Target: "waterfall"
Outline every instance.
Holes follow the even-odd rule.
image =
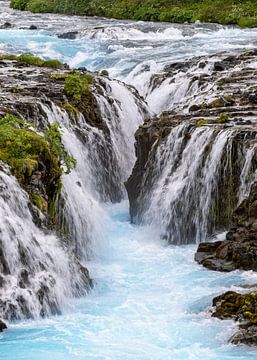
[[[71,121],[69,114],[64,110],[52,103],[50,105],[40,104],[47,117],[48,123],[58,122],[62,132],[62,140],[66,149],[77,161],[76,168],[68,175],[63,176],[63,184],[60,214],[62,218],[60,222],[63,224],[64,231],[69,234],[69,245],[78,256],[85,260],[92,258],[93,253],[101,251],[104,243],[105,231],[109,220],[104,208],[104,203],[120,201],[126,197],[124,183],[131,171],[135,161],[134,144],[134,134],[139,125],[143,122],[145,116],[149,113],[146,105],[135,90],[118,81],[101,79],[97,85],[97,90],[94,94],[96,98],[103,123],[106,127],[100,128],[90,125],[80,112],[75,123]]]
[[[62,188],[58,203],[56,226],[58,235],[43,232],[33,221],[28,194],[21,188],[16,180],[6,169],[0,172],[0,212],[1,216],[0,227],[0,317],[7,319],[16,319],[43,316],[60,313],[67,305],[70,297],[84,295],[92,284],[86,268],[80,265],[105,251],[105,235],[110,219],[106,211],[106,203],[120,201],[126,197],[124,182],[132,169],[135,159],[133,134],[149,113],[147,106],[134,89],[120,82],[104,78],[96,78],[92,94],[95,101],[89,111],[90,116],[77,112],[69,112],[48,99],[37,99],[31,106],[30,120],[43,134],[50,125],[57,122],[61,132],[63,145],[68,153],[77,160],[76,168],[69,174],[62,174]],[[39,216],[44,216],[39,211]]]
[[[18,319],[26,317],[32,317],[45,316],[51,314],[58,314],[64,308],[71,297],[81,295],[86,292],[90,284],[80,271],[80,265],[65,251],[56,235],[47,235],[37,228],[33,221],[28,205],[29,201],[28,195],[22,190],[14,177],[10,175],[7,168],[1,165],[0,176],[0,257],[0,314],[6,319]]]
[[[242,128],[215,126],[203,126],[196,128],[189,123],[185,123],[172,129],[169,135],[158,147],[153,157],[149,156],[141,184],[141,189],[137,199],[138,209],[132,220],[150,225],[158,231],[161,237],[174,244],[184,244],[205,241],[210,236],[227,228],[231,220],[232,213],[243,197],[247,196],[252,182],[255,176],[256,164],[255,158],[256,154],[256,146],[252,146],[256,135],[255,131],[246,131]]]

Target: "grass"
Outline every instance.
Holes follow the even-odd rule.
[[[11,6],[16,9],[27,10],[34,12],[51,12],[71,14],[112,17],[120,19],[128,19],[175,22],[181,23],[186,22],[194,23],[197,19],[203,22],[213,22],[225,24],[237,24],[243,27],[252,27],[257,26],[257,0],[189,0],[118,0],[114,1],[110,0],[75,0],[71,2],[70,0],[11,0]]]

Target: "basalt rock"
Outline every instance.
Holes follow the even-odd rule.
[[[213,299],[214,312],[213,312],[212,316],[223,320],[226,319],[233,319],[239,323],[239,330],[230,338],[230,342],[237,344],[257,345],[257,302],[257,292],[242,294],[231,291],[229,291]]]
[[[73,32],[69,32],[63,33],[58,35],[58,38],[65,39],[73,40],[76,39],[77,34],[78,36],[78,31],[71,31]]]
[[[206,267],[212,270],[223,271],[231,271],[237,269],[250,270],[257,271],[257,190],[257,186],[253,184],[250,194],[239,206],[235,211],[232,218],[232,225],[229,231],[226,235],[226,240],[217,242],[200,244],[197,251],[195,258],[196,261]]]
[[[6,329],[7,329],[7,325],[0,319],[0,332],[1,332]]]

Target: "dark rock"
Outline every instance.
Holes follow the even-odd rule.
[[[73,31],[64,33],[58,35],[58,38],[64,39],[68,39],[72,40],[76,39],[77,34],[78,36],[78,31]]]
[[[239,330],[230,338],[230,342],[236,344],[240,343],[250,345],[257,345],[257,293],[255,292],[243,294],[231,291],[229,291],[221,295],[220,295],[213,299],[213,305],[215,309],[212,316],[223,320],[226,319],[233,319],[239,322]]]
[[[7,325],[0,319],[0,332],[1,332],[6,329],[7,329]]]
[[[244,344],[250,346],[254,345],[255,347],[257,344],[257,326],[251,326],[249,327],[244,329],[242,328],[231,337],[229,341],[234,344]]]
[[[9,22],[5,22],[4,24],[0,26],[1,29],[8,29],[12,27],[12,24]]]
[[[226,240],[217,243],[217,246],[208,243],[204,245],[200,244],[197,251],[195,258],[197,262],[210,269],[220,271],[231,271],[236,269],[251,270],[257,271],[257,191],[257,187],[255,184],[252,189],[248,198],[243,201],[235,211],[232,218],[233,223],[230,230],[226,236]],[[208,249],[208,251],[203,252],[203,248]]]
[[[222,63],[221,62],[218,62],[214,63],[214,70],[217,71],[224,71],[225,69]]]
[[[32,24],[29,28],[29,30],[36,30],[39,28],[37,26],[33,25]]]

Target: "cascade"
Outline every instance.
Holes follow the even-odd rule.
[[[225,230],[229,225],[233,211],[241,200],[247,196],[255,176],[256,164],[256,148],[255,144],[256,130],[236,128],[223,128],[219,126],[203,126],[196,128],[187,122],[173,128],[168,136],[157,148],[153,145],[141,181],[140,189],[137,195],[136,204],[132,200],[131,211],[133,221],[150,225],[154,227],[161,237],[174,244],[200,243],[216,232]],[[127,185],[131,196],[130,184],[133,180],[133,174]]]
[[[59,314],[68,304],[68,300],[72,297],[84,294],[90,287],[87,276],[81,272],[81,265],[65,251],[59,240],[55,235],[47,235],[37,228],[34,223],[28,206],[29,202],[28,195],[22,190],[14,177],[10,175],[8,169],[1,163],[0,178],[0,212],[1,216],[0,229],[1,239],[0,246],[0,283],[1,287],[0,296],[0,314],[6,319],[17,319],[44,316],[51,314]]]

